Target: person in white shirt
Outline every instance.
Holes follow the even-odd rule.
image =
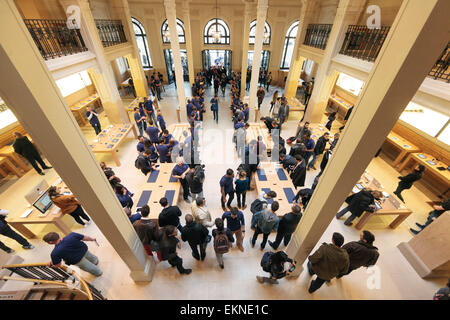
[[[12,229],[8,224],[5,218],[9,213],[9,211],[0,209],[0,234],[15,240],[20,244],[21,244],[24,249],[32,249],[35,247],[32,245],[24,238],[19,234]],[[4,243],[0,241],[0,249],[1,249],[8,253],[12,253],[15,251],[4,244]]]
[[[191,212],[195,222],[201,224],[207,228],[211,227],[215,225],[211,218],[211,215],[205,204],[205,198],[201,197],[197,197],[196,201],[193,201],[192,205],[191,206]]]

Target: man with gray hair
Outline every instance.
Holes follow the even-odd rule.
[[[183,157],[178,157],[177,159],[177,163],[173,169],[172,171],[172,175],[174,178],[178,178],[183,188],[183,197],[185,201],[189,203],[190,202],[188,198],[189,196],[189,185],[186,179],[186,174],[190,171],[190,167],[184,161]]]

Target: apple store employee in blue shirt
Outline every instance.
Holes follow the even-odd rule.
[[[89,121],[91,125],[94,129],[97,136],[101,131],[101,125],[98,118],[98,114],[94,111],[93,112],[92,107],[87,107],[87,109],[86,116]]]
[[[96,239],[77,233],[73,232],[61,239],[58,233],[50,232],[44,236],[43,240],[50,244],[56,245],[51,253],[51,262],[47,265],[57,267],[61,266],[62,259],[68,265],[77,265],[79,268],[96,276],[101,276],[103,271],[97,266],[99,261],[96,256],[89,252],[88,248],[84,241],[96,241]]]

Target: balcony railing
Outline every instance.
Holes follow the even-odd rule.
[[[127,41],[121,20],[113,20],[95,19],[96,24],[99,35],[101,40],[104,47],[107,47],[127,42]]]
[[[365,26],[351,25],[348,28],[343,44],[339,53],[360,59],[372,62],[375,61],[390,29],[389,25],[378,29],[370,29]]]
[[[79,29],[69,29],[66,24],[66,20],[54,20],[32,19],[24,19],[25,24],[27,27],[41,54],[45,60],[69,55],[86,51],[88,50],[84,42]]]
[[[450,61],[450,42],[449,42],[439,58],[436,62],[432,69],[429,73],[429,76],[435,79],[439,79],[448,82],[450,82],[450,69],[449,65]]]
[[[309,24],[307,28],[304,43],[306,45],[321,49],[325,49],[331,31],[332,25],[330,24]]]

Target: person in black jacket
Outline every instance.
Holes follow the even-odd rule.
[[[400,193],[404,190],[410,189],[415,181],[417,181],[421,179],[425,170],[425,166],[421,165],[417,165],[419,166],[416,166],[413,172],[405,176],[402,176],[398,177],[400,180],[397,188],[393,193],[403,202],[405,201]]]
[[[182,245],[177,237],[178,232],[174,225],[166,225],[162,230],[162,234],[161,239],[159,243],[159,247],[161,252],[161,257],[162,261],[166,261],[172,266],[176,266],[176,267],[180,274],[190,274],[192,271],[192,269],[186,269],[182,266],[183,261],[177,254],[177,248],[180,249]]]
[[[185,178],[189,187],[193,203],[198,197],[203,198],[203,184],[202,179],[201,179],[195,175],[195,168],[191,168],[189,172],[186,174],[186,178]]]
[[[344,222],[345,225],[350,226],[352,225],[352,222],[356,217],[360,217],[365,211],[374,212],[375,210],[375,199],[382,199],[382,193],[377,190],[364,189],[348,197],[345,201],[349,205],[336,214],[337,220],[350,211],[351,213],[350,217]]]
[[[156,168],[155,163],[154,164],[151,160],[152,153],[150,149],[146,149],[141,153],[136,160],[135,164],[138,169],[140,169],[143,174],[146,175],[150,172],[157,169]]]
[[[347,112],[344,118],[344,125],[339,128],[340,133],[344,128],[354,108],[354,106],[351,106],[347,111]]]
[[[275,252],[277,253],[270,252],[266,252],[263,256],[261,263],[263,270],[270,273],[270,277],[266,277],[256,276],[258,282],[262,283],[266,282],[270,284],[278,284],[277,278],[278,280],[292,273],[289,270],[285,271],[284,266],[285,262],[289,262],[290,264],[289,268],[294,267],[296,262],[292,259],[288,257],[286,253],[282,251]]]
[[[20,244],[21,244],[24,249],[32,249],[35,247],[29,243],[27,239],[26,239],[16,232],[9,226],[7,220],[6,222],[6,217],[9,213],[9,211],[0,209],[0,234],[9,238],[13,239]],[[8,253],[14,253],[14,250],[5,245],[4,243],[0,241],[0,249],[1,249]]]
[[[299,200],[301,197],[301,203],[303,207],[303,210],[306,210],[306,208],[312,196],[314,190],[310,188],[304,188],[300,190],[299,190],[297,194],[294,199],[294,204],[299,204]]]
[[[301,209],[299,205],[293,205],[291,212],[284,215],[280,220],[275,241],[274,242],[268,241],[269,245],[276,251],[282,240],[284,240],[284,245],[287,246],[291,238],[292,232],[293,234],[302,216]]]
[[[49,169],[53,168],[51,166],[47,166],[42,159],[39,153],[33,144],[29,141],[28,137],[24,136],[18,132],[14,132],[15,141],[13,143],[13,147],[15,152],[27,159],[33,167],[40,175],[44,175],[44,174],[37,164],[36,161],[40,164],[43,170]]]
[[[167,198],[163,197],[164,198],[161,198],[159,202],[163,209],[159,215],[158,219],[158,223],[160,227],[165,227],[163,226],[171,225],[178,228],[178,230],[182,231],[182,227],[180,223],[180,219],[179,218],[182,214],[181,210],[176,206],[169,206]]]
[[[329,140],[329,132],[326,132],[318,139],[314,148],[313,157],[313,159],[308,163],[308,167],[313,169],[316,170],[316,169],[314,166],[315,163],[318,157],[319,156],[324,152],[326,145]]]
[[[197,260],[204,260],[206,255],[206,249],[209,230],[202,225],[194,222],[193,218],[191,214],[187,214],[185,217],[186,225],[182,228],[181,233],[181,239],[188,242],[192,250],[192,256]],[[200,253],[199,255],[198,247],[200,247]]]
[[[324,155],[320,164],[320,171],[317,177],[320,177],[323,173],[327,164],[333,153],[335,146],[336,145],[331,145],[329,149],[326,151],[325,151]]]
[[[283,168],[287,170],[288,173],[292,173],[290,172],[295,168],[297,164],[297,160],[293,157],[289,155],[288,157],[285,153],[280,153],[279,158],[280,156],[280,163],[283,167]]]
[[[375,236],[371,232],[364,230],[360,235],[360,241],[355,241],[345,244],[342,248],[346,250],[349,256],[350,264],[348,271],[344,274],[340,274],[337,278],[341,278],[342,276],[350,274],[352,271],[357,269],[363,266],[368,267],[375,265],[379,257],[378,248],[372,245],[375,240]]]
[[[299,155],[296,155],[295,157],[297,161],[297,165],[296,166],[292,171],[290,175],[293,184],[296,188],[300,186],[304,186],[305,182],[306,174],[306,167],[304,159]]]

